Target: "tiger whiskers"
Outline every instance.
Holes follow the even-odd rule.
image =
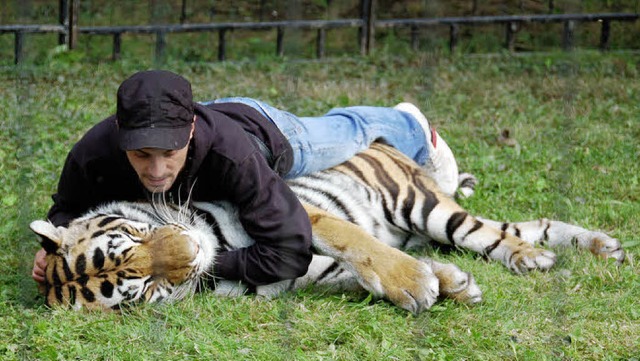
[[[190,280],[179,285],[173,290],[167,298],[168,301],[178,301],[194,295],[197,289],[198,284],[198,278],[193,278],[195,279]]]
[[[207,270],[200,272],[196,271],[196,269],[193,269],[188,276],[189,280],[177,286],[171,294],[169,295],[168,300],[172,301],[176,301],[181,300],[185,298],[194,296],[198,292],[205,289],[206,285],[207,279],[213,278],[213,274]]]
[[[201,275],[194,280],[195,285],[194,288],[195,293],[196,292],[200,292],[205,290],[207,286],[206,281],[209,277],[208,272],[200,274]]]
[[[162,223],[169,224],[167,223],[178,224],[184,226],[194,225],[196,215],[191,206],[193,190],[196,182],[194,181],[188,193],[187,199],[184,203],[180,197],[181,191],[181,185],[178,189],[178,200],[177,204],[167,201],[166,192],[152,193],[151,200],[150,202],[155,214]],[[178,212],[172,212],[172,210],[176,211]]]

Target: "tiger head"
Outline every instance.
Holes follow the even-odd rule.
[[[39,220],[31,223],[30,227],[38,236],[40,243],[47,253],[47,261],[44,289],[48,306],[64,306],[76,309],[119,309],[123,306],[139,302],[155,302],[180,299],[196,290],[202,277],[209,271],[215,256],[215,248],[207,234],[195,228],[178,224],[154,224],[130,219],[120,214],[92,214],[73,221],[68,227],[56,227],[48,222]]]

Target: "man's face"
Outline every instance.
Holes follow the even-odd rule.
[[[183,148],[176,150],[169,150],[153,148],[145,148],[126,152],[128,160],[134,169],[145,188],[152,192],[163,192],[169,190],[177,178],[185,164],[188,151],[188,145]]]

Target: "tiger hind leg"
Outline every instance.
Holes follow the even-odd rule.
[[[351,166],[337,169],[346,174],[363,179],[365,184],[381,184],[368,189],[381,201],[383,217],[379,222],[388,224],[387,229],[401,230],[411,239],[420,238],[423,243],[431,240],[476,252],[490,258],[501,262],[515,273],[525,273],[531,270],[547,270],[556,262],[555,254],[547,250],[536,248],[515,236],[484,224],[468,213],[450,197],[441,191],[435,182],[413,161],[395,149],[383,144],[374,144],[368,150],[350,161]],[[378,239],[389,244],[398,244],[398,236],[392,232],[387,235],[377,234]],[[361,167],[356,173],[350,169],[357,166]],[[401,248],[407,247],[408,243],[397,245]],[[377,176],[384,173],[384,177]],[[369,160],[375,159],[376,163]]]
[[[395,223],[401,225],[405,231],[414,235],[411,240],[417,239],[423,241],[432,240],[445,245],[452,245],[457,248],[469,250],[502,263],[514,273],[523,274],[533,270],[548,270],[556,263],[556,257],[554,253],[546,249],[538,248],[514,235],[482,222],[459,206],[453,199],[440,195],[434,191],[418,187],[416,192],[420,197],[416,196],[414,202],[404,202],[403,206],[412,208],[411,212],[404,212],[410,216],[403,219],[397,219]],[[419,242],[410,242],[414,247]]]
[[[533,245],[540,245],[554,247],[572,246],[588,250],[593,254],[599,257],[607,259],[613,259],[618,263],[622,263],[626,255],[619,240],[611,237],[604,233],[590,230],[563,222],[545,219],[513,223],[507,223],[484,219],[480,219],[484,223],[503,230],[508,233],[516,235],[525,241]]]
[[[452,244],[456,247],[473,251],[493,260],[499,261],[516,274],[524,274],[534,270],[547,271],[556,263],[556,255],[551,251],[536,247],[513,234],[508,233],[500,229],[484,223],[474,217],[452,202],[447,205],[444,199],[432,212],[433,217],[429,218],[426,228],[428,236],[437,241],[446,244]],[[439,208],[445,208],[446,217],[438,217]]]

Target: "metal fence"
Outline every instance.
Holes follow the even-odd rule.
[[[374,0],[363,0],[361,4],[361,18],[334,20],[301,20],[289,21],[180,24],[126,26],[105,26],[83,27],[77,26],[77,1],[72,0],[69,7],[68,18],[63,16],[62,5],[60,22],[66,25],[8,25],[0,26],[0,34],[13,32],[15,39],[14,44],[14,62],[17,64],[23,61],[23,48],[25,34],[59,33],[59,43],[67,43],[72,50],[75,46],[79,34],[105,35],[113,37],[112,57],[115,61],[121,57],[121,46],[124,34],[155,34],[155,55],[157,59],[163,59],[167,42],[166,34],[173,33],[218,32],[217,59],[226,60],[226,35],[228,31],[257,30],[267,30],[276,31],[275,55],[282,56],[285,31],[293,29],[316,30],[316,57],[321,58],[325,56],[326,31],[339,28],[359,28],[358,46],[362,54],[368,54],[373,47],[373,39],[376,29],[409,28],[412,48],[417,49],[420,30],[429,27],[449,27],[449,47],[451,51],[455,50],[459,40],[460,26],[493,25],[505,27],[505,46],[510,52],[515,50],[516,33],[523,24],[532,23],[563,23],[562,40],[562,48],[568,50],[572,48],[576,24],[583,22],[601,22],[600,50],[609,50],[610,44],[612,22],[633,22],[638,20],[639,14],[627,13],[571,14],[519,15],[423,18],[376,20],[374,14]]]

